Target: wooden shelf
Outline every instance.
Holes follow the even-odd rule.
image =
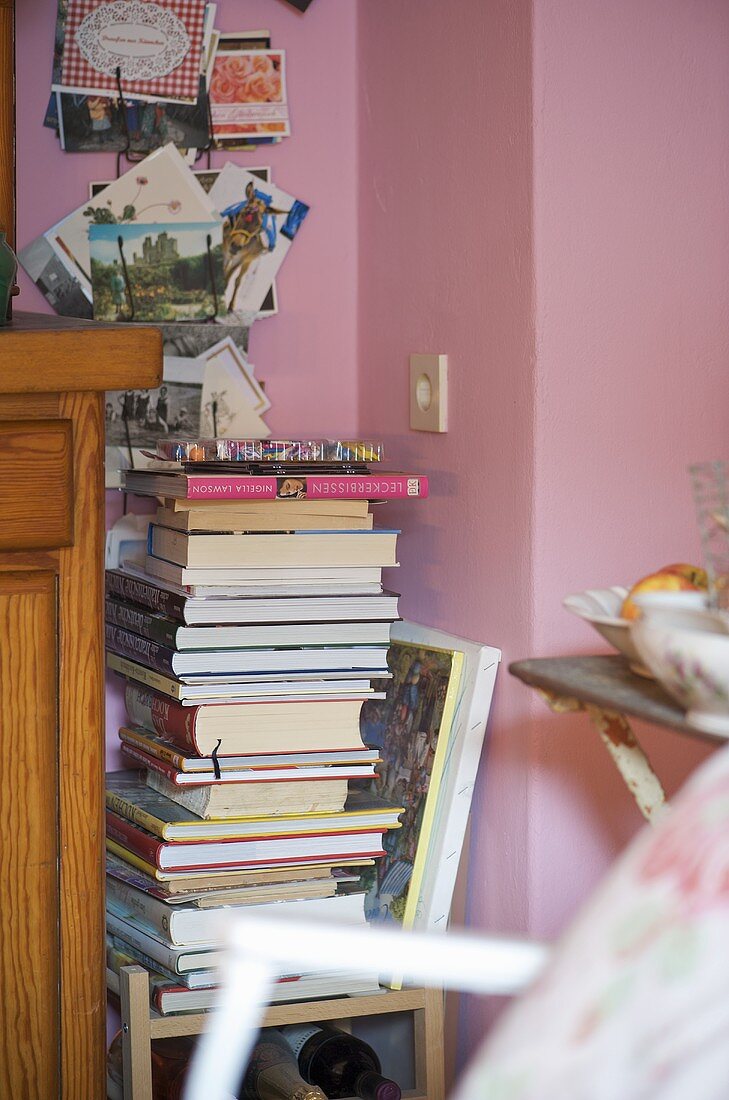
[[[405,1012],[413,1013],[415,1064],[415,1089],[402,1093],[406,1100],[444,1100],[443,1032],[443,995],[441,991],[414,988],[399,990],[384,990],[380,993],[269,1006],[262,1027],[275,1027],[293,1023],[334,1022],[347,1025],[352,1019]],[[155,1039],[201,1034],[209,1026],[212,1013],[180,1014],[163,1017],[150,1008],[148,974],[141,966],[123,967],[119,976],[107,969],[107,988],[119,996],[121,1006],[125,1081],[124,1100],[151,1100],[150,1042]]]
[[[573,698],[581,702],[630,715],[699,738],[716,742],[717,738],[696,729],[687,722],[685,712],[675,703],[655,680],[640,676],[632,672],[625,658],[619,655],[527,659],[515,662],[509,666],[510,673],[530,686],[563,697]]]
[[[48,315],[17,312],[10,325],[0,327],[0,359],[3,393],[52,393],[125,389],[132,385],[136,388],[152,388],[160,384],[162,368],[162,335],[160,329],[152,326],[110,324]]]

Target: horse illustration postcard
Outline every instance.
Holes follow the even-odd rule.
[[[223,289],[222,230],[218,223],[172,223],[91,225],[89,232],[94,319],[110,321],[202,321],[214,318],[221,302]]]
[[[264,183],[247,170],[227,162],[208,194],[223,219],[223,252],[225,287],[225,305],[228,311],[236,314],[259,311],[278,271],[288,252],[309,209],[308,205],[290,195],[271,183]]]
[[[285,53],[281,50],[243,50],[219,49],[214,60],[210,82],[210,105],[213,135],[216,139],[236,137],[282,137],[290,134],[285,74]]]
[[[130,168],[126,173],[48,230],[44,235],[60,260],[77,279],[91,301],[91,279],[89,245],[89,226],[94,225],[114,225],[162,222],[209,222],[219,226],[220,219],[213,203],[175,146],[169,143]]]
[[[63,37],[60,81],[54,85],[54,90],[99,95],[118,92],[118,81],[127,94],[138,97],[194,102],[197,98],[204,40],[206,0],[68,0]]]

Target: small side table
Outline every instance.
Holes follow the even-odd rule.
[[[596,727],[609,753],[646,819],[654,823],[666,807],[665,792],[646,754],[640,745],[626,716],[636,717],[714,743],[720,740],[695,729],[686,722],[684,712],[664,691],[657,682],[634,674],[623,657],[610,655],[532,659],[515,662],[509,666],[510,673],[537,690],[555,713],[586,711]]]

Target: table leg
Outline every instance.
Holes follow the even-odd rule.
[[[538,692],[554,713],[572,713],[583,710],[587,712],[597,729],[621,776],[634,797],[641,812],[648,821],[655,823],[667,807],[665,792],[645,753],[641,747],[626,717],[622,713],[611,711],[539,688]]]
[[[624,781],[633,795],[644,817],[654,824],[667,809],[665,792],[644,751],[641,747],[627,719],[622,713],[606,710],[591,704],[585,704],[585,709],[593,722]]]

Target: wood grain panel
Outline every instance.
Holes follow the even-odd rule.
[[[49,419],[58,417],[59,394],[37,394],[31,401],[26,394],[0,394],[0,419],[18,420],[23,419]]]
[[[103,323],[56,316],[15,312],[12,324],[0,329],[0,362],[2,366],[0,389],[5,393],[35,393],[95,391],[156,387],[162,379],[162,336],[159,327]]]
[[[30,421],[0,421],[0,549],[17,549],[55,548],[69,545],[73,539],[73,511],[72,426],[70,420],[34,420]]]
[[[0,878],[2,893],[3,927],[0,939],[0,1096],[10,1098],[47,1098],[59,1096],[60,1079],[58,1057],[60,1030],[58,987],[58,929],[55,917],[58,895],[57,846],[56,577],[50,572],[38,573],[0,573],[0,714],[4,759],[0,774],[0,816],[4,838],[0,850]]]
[[[64,1100],[87,1100],[105,1095],[104,823],[103,819],[104,785],[103,663],[102,623],[104,498],[103,475],[103,393],[73,393],[62,396],[60,413],[74,422],[73,464],[76,489],[74,503],[76,536],[74,546],[60,550],[60,652],[59,701],[61,770],[59,780],[60,802],[60,918],[61,940],[62,1076]]]

